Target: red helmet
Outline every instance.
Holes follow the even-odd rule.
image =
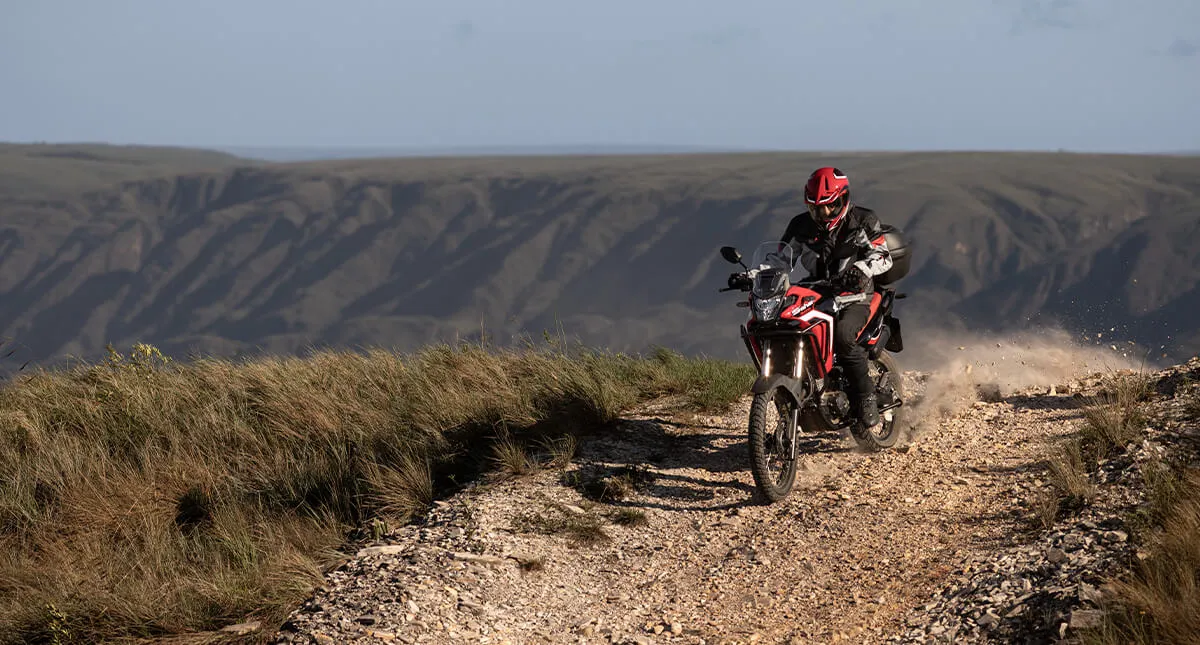
[[[811,174],[805,186],[804,197],[814,221],[825,226],[828,231],[834,231],[850,209],[849,184],[847,176],[835,167],[820,167]]]

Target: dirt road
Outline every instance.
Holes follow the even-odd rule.
[[[1073,431],[1081,413],[1070,382],[992,393],[973,387],[963,364],[947,380],[906,373],[916,435],[898,450],[865,455],[846,436],[808,436],[795,491],[785,501],[765,506],[754,501],[745,434],[748,399],[728,415],[681,420],[647,411],[623,421],[614,432],[582,440],[569,466],[479,487],[437,505],[425,524],[399,528],[328,578],[328,585],[280,631],[276,642],[535,643],[879,643],[911,632],[910,616],[967,563],[1030,538],[1030,516],[1047,439]],[[1041,378],[1053,381],[1060,376],[1043,370]]]

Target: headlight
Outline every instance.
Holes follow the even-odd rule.
[[[767,321],[775,318],[778,314],[783,300],[783,296],[775,296],[775,297],[763,299],[755,299],[753,302],[754,311],[757,319],[761,321]]]

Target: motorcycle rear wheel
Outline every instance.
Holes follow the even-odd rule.
[[[852,436],[861,448],[868,451],[878,451],[893,447],[898,440],[904,426],[904,407],[901,405],[890,409],[880,415],[881,424],[877,433],[863,427],[856,421],[852,427]],[[904,390],[902,376],[892,356],[885,352],[871,362],[875,372],[872,377],[876,384],[876,393],[879,405],[884,406],[896,401],[904,402]]]
[[[751,470],[758,490],[769,504],[781,500],[789,494],[795,482],[797,461],[791,458],[791,442],[798,439],[798,428],[791,427],[791,409],[794,404],[780,385],[766,392],[755,395],[750,407],[749,422],[749,446],[751,461]]]

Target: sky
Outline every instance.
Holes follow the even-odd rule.
[[[200,146],[359,146],[432,149],[492,146],[669,145],[748,149],[833,150],[1015,149],[1131,152],[1200,151],[1200,2],[1194,0],[618,0],[587,2],[576,0],[210,0],[204,3],[163,0],[0,0],[0,141],[73,141]]]

